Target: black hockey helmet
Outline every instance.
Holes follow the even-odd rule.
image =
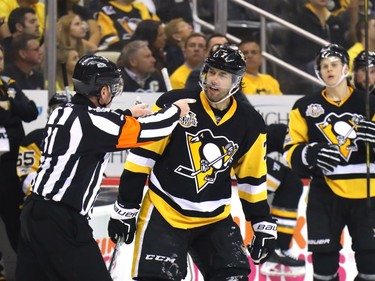
[[[205,65],[219,69],[242,77],[246,71],[246,60],[243,54],[236,45],[230,45],[224,44],[222,45],[217,45],[213,47],[208,57],[205,61]]]
[[[64,94],[66,93],[58,92],[51,97],[48,103],[48,106],[51,107],[57,105],[64,104],[68,102],[68,97]]]
[[[74,90],[78,93],[88,95],[98,96],[100,91],[103,86],[109,86],[111,91],[112,97],[116,96],[122,93],[123,87],[123,80],[121,75],[121,71],[118,69],[114,63],[103,57],[94,55],[85,55],[79,59],[75,67],[74,72],[72,77],[73,79]]]
[[[48,114],[51,114],[54,109],[60,105],[61,105],[65,104],[69,102],[69,100],[65,93],[61,92],[57,92],[51,97],[48,103]]]
[[[223,45],[216,45],[212,48],[208,57],[205,61],[201,70],[199,83],[203,91],[205,91],[207,84],[206,78],[210,67],[222,70],[232,74],[232,85],[227,96],[223,100],[229,97],[235,93],[239,88],[242,78],[246,71],[246,60],[243,54],[236,45],[221,44]],[[222,101],[218,101],[217,103]]]
[[[320,72],[320,64],[323,59],[330,57],[337,57],[341,60],[342,64],[345,64],[349,66],[349,56],[346,50],[341,46],[337,44],[331,44],[327,46],[322,48],[321,48],[316,57],[315,64],[315,69]]]
[[[353,65],[353,71],[358,71],[360,68],[365,67],[366,67],[366,51],[361,51],[356,57],[354,60]],[[375,67],[375,52],[373,52],[369,51],[367,56],[368,62],[367,64],[369,68],[371,67]]]

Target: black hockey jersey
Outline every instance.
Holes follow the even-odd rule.
[[[44,129],[42,128],[33,131],[26,135],[19,147],[18,157],[17,164],[17,174],[20,179],[22,185],[22,189],[25,194],[29,195],[31,191],[31,183],[35,176],[40,163],[41,153],[41,144],[43,140],[44,136]]]
[[[349,87],[351,93],[347,98],[338,104],[330,100],[325,97],[325,90],[315,94],[304,97],[296,101],[290,114],[289,135],[286,140],[286,151],[285,155],[292,168],[303,174],[310,174],[313,178],[313,182],[317,182],[328,185],[337,196],[348,198],[366,198],[367,194],[366,187],[366,150],[365,143],[357,138],[357,124],[360,118],[366,117],[366,94]],[[341,161],[334,171],[324,175],[318,167],[311,171],[302,163],[302,151],[306,144],[315,142],[319,143],[323,142],[339,146]],[[375,172],[374,155],[371,151],[371,163],[370,167],[371,173],[371,186],[375,186]],[[370,96],[370,115],[374,122],[375,102],[375,97]],[[371,196],[375,196],[375,189],[371,188]]]
[[[134,2],[128,5],[124,4],[120,4],[114,1],[109,1],[109,3],[103,5],[98,13],[97,21],[101,28],[101,36],[102,34],[101,43],[104,47],[115,43],[121,41],[130,39],[140,21],[148,19],[159,20],[157,16],[150,13],[146,6],[140,2]]]
[[[156,106],[160,108],[181,98],[193,98],[198,101],[190,106],[190,111],[188,115],[180,118],[179,124],[169,137],[147,146],[131,150],[126,162],[120,185],[120,199],[125,202],[140,203],[146,178],[149,173],[149,189],[145,200],[150,200],[167,221],[174,227],[185,229],[206,225],[220,220],[230,215],[231,195],[231,168],[234,169],[238,182],[238,189],[245,215],[247,220],[256,221],[270,218],[269,209],[267,202],[266,168],[266,128],[262,117],[247,103],[239,102],[231,96],[231,105],[219,122],[204,93],[185,90],[173,90],[162,95],[157,101]]]

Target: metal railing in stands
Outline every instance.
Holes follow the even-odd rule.
[[[245,8],[254,12],[260,16],[260,42],[262,50],[262,54],[265,59],[311,82],[319,85],[323,85],[322,82],[315,77],[274,56],[266,51],[267,35],[266,28],[267,20],[275,22],[300,35],[322,46],[325,46],[331,43],[286,21],[268,12],[242,0],[229,0]],[[224,34],[231,40],[236,43],[240,43],[240,39],[228,33],[227,32],[228,23],[227,14],[228,0],[213,1],[215,6],[214,10],[215,20],[215,25],[209,23],[199,18],[198,13],[198,0],[192,0],[193,18],[194,22],[210,30]],[[265,62],[262,66],[262,71],[265,71]]]

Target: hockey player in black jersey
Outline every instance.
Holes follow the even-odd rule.
[[[375,95],[375,52],[368,52],[366,57],[366,51],[361,51],[353,61],[353,82],[357,90],[358,89],[364,91],[366,90],[366,64],[368,68],[368,75],[369,93]]]
[[[218,281],[230,280],[247,281],[250,268],[245,246],[238,226],[231,217],[231,169],[233,168],[238,181],[238,192],[246,219],[252,223],[254,234],[252,243],[247,247],[255,264],[263,263],[272,254],[277,233],[277,226],[271,215],[267,201],[266,168],[266,128],[262,117],[247,103],[235,100],[232,95],[237,91],[246,67],[244,55],[236,46],[220,45],[212,51],[202,67],[201,76],[202,91],[185,89],[171,91],[164,94],[156,101],[156,107],[161,108],[181,98],[192,98],[197,100],[188,114],[180,119],[179,124],[170,136],[160,141],[142,148],[131,150],[121,177],[119,194],[108,227],[110,237],[116,242],[122,236],[126,243],[131,243],[135,236],[135,247],[132,270],[132,277],[136,280],[182,280],[187,272],[187,256],[189,253],[205,280]],[[148,189],[143,198],[143,188],[149,174]]]
[[[185,99],[176,102],[153,114],[142,104],[136,105],[130,109],[114,111],[108,108],[113,98],[122,92],[122,80],[120,72],[113,63],[103,57],[89,55],[80,58],[76,65],[73,75],[74,88],[76,93],[70,102],[54,110],[48,120],[45,128],[40,165],[32,185],[31,193],[26,199],[21,216],[21,236],[18,249],[16,276],[16,280],[103,281],[112,280],[108,272],[97,244],[93,237],[91,228],[87,222],[100,189],[101,180],[111,152],[138,146],[160,139],[170,134],[178,122],[179,117],[189,113],[189,103],[194,101]]]
[[[375,225],[375,176],[374,155],[372,146],[375,141],[375,98],[372,94],[369,98],[370,120],[366,120],[367,101],[365,93],[353,88],[347,79],[349,58],[348,54],[344,48],[334,43],[321,49],[316,58],[316,71],[318,78],[325,82],[325,87],[319,92],[304,97],[296,101],[290,113],[289,138],[285,147],[285,155],[292,168],[298,172],[310,175],[311,179],[306,212],[308,239],[308,250],[312,252],[313,272],[313,280],[339,280],[338,274],[341,245],[340,240],[343,229],[346,225],[350,234],[358,272],[355,281],[375,280],[375,237],[374,233]],[[366,142],[370,142],[370,151],[366,154]],[[369,156],[369,162],[367,167],[366,160]],[[369,179],[369,190],[367,183]]]

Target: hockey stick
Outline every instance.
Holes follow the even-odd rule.
[[[171,81],[170,83],[169,74],[167,68],[162,68],[161,70],[162,74],[166,87],[167,91],[168,91],[172,90]]]
[[[365,108],[366,120],[371,121],[370,101],[369,84],[369,78],[368,55],[368,36],[369,38],[368,29],[368,16],[369,0],[364,0],[364,11],[365,45],[365,62],[366,60],[365,67],[365,93],[366,95]],[[371,207],[371,183],[370,179],[371,177],[370,172],[371,174],[370,167],[370,142],[366,141],[366,184],[367,206],[370,211]]]
[[[112,276],[115,263],[117,259],[118,254],[120,247],[124,242],[124,237],[121,236],[117,241],[116,245],[113,251],[112,256],[108,270],[111,276]]]
[[[193,177],[197,175],[202,172],[203,172],[201,169],[194,171],[181,165],[177,167],[175,171],[181,174],[191,176],[189,177]],[[213,160],[207,164],[207,167],[211,167],[212,166],[216,163],[222,159],[226,156],[232,154],[232,152],[228,152],[230,151],[227,152]],[[231,161],[231,160],[233,156],[232,156],[226,161]]]

